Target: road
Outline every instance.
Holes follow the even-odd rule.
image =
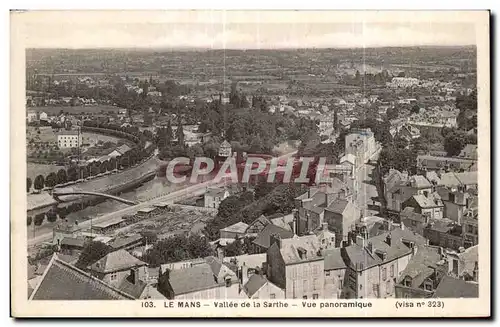
[[[78,224],[83,228],[90,228],[91,221],[94,224],[101,223],[112,220],[125,215],[130,215],[135,213],[139,210],[153,205],[159,203],[171,203],[183,199],[204,194],[208,186],[223,186],[228,179],[230,183],[229,172],[222,180],[217,183],[213,180],[208,181],[194,185],[188,186],[180,190],[148,200],[132,206],[113,212],[91,220],[87,220]],[[51,240],[53,235],[52,231],[50,231],[36,236],[28,240],[28,248],[44,242]],[[294,155],[296,151],[279,156],[278,159],[285,159]]]
[[[372,198],[378,196],[378,194],[376,186],[370,183],[372,179],[371,175],[372,171],[375,167],[366,163],[364,163],[356,172],[356,176],[358,184],[358,196],[357,201],[361,211],[364,217],[373,215],[379,212],[368,208],[369,203],[373,205]],[[376,159],[380,152],[378,151],[369,159]]]

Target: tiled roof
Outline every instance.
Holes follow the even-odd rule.
[[[479,286],[477,283],[467,282],[463,280],[454,278],[449,276],[444,276],[436,289],[433,298],[475,298],[479,297]]]
[[[400,213],[401,219],[408,219],[424,223],[426,222],[426,217],[419,213],[415,212],[415,208],[411,207],[407,207]]]
[[[224,283],[223,281],[219,284],[213,273],[212,268],[208,263],[204,263],[188,268],[180,270],[172,270],[169,274],[169,281],[175,295],[184,294],[218,287]],[[235,282],[237,279],[235,275],[231,275],[231,280]]]
[[[323,254],[324,258],[324,270],[346,269],[345,268],[347,267],[341,255],[341,249],[339,248],[333,248],[335,249],[331,249],[325,250]]]
[[[68,246],[78,247],[83,248],[84,246],[85,241],[83,239],[77,238],[65,237],[61,242],[61,246],[65,245]]]
[[[46,269],[41,281],[30,297],[31,300],[133,300],[133,297],[113,287],[83,271],[61,260],[55,254]]]
[[[226,190],[223,188],[209,188],[205,194],[205,195],[213,197],[223,197],[225,193]]]
[[[90,266],[90,269],[94,271],[104,273],[108,273],[116,271],[128,269],[134,267],[147,265],[144,262],[136,258],[123,249],[110,253]]]
[[[317,237],[314,235],[306,235],[308,236],[296,237],[281,240],[281,247],[280,251],[283,258],[285,264],[291,264],[303,262],[314,261],[322,257],[320,250],[320,244]],[[305,254],[301,255],[301,252]]]
[[[437,264],[441,259],[440,247],[430,246],[422,246],[417,248],[417,252],[411,259],[406,267],[401,273],[400,277],[398,278],[398,282],[403,281],[406,276],[412,277],[412,287],[419,288],[426,278],[428,278],[433,275],[434,271],[433,267],[437,267]]]
[[[463,272],[464,275],[466,273],[473,277],[473,273],[475,266],[476,262],[478,262],[478,246],[476,245],[466,249],[464,252],[458,254],[459,259],[462,263],[464,267]]]
[[[261,253],[259,254],[247,254],[231,257],[224,257],[223,261],[225,262],[229,262],[233,259],[236,259],[237,263],[237,265],[241,267],[244,263],[246,267],[250,268],[254,268],[258,267],[262,268],[264,262],[266,262],[266,253]]]
[[[417,188],[428,188],[432,187],[432,185],[424,176],[420,175],[414,175],[416,176],[412,176],[411,179],[412,185]]]
[[[443,205],[438,194],[434,193],[436,195],[430,195],[426,197],[425,195],[420,194],[412,196],[412,197],[417,203],[421,208],[431,208],[441,206]]]
[[[245,233],[249,225],[243,222],[239,222],[220,230],[223,231],[239,233]]]
[[[139,280],[134,284],[129,275],[127,278],[124,278],[118,287],[121,291],[127,294],[128,294],[136,299],[139,299],[147,285],[147,283],[141,280]]]
[[[130,235],[132,236],[122,237],[118,238],[108,244],[110,246],[115,249],[118,249],[137,242],[143,239],[144,238],[140,235]]]
[[[349,202],[345,200],[341,199],[337,199],[328,206],[327,210],[333,212],[341,214],[343,213],[349,204]]]
[[[245,285],[243,286],[245,293],[249,296],[247,297],[251,297],[267,283],[268,281],[265,277],[259,274],[253,274],[249,279]]]
[[[474,172],[469,172],[455,173],[456,176],[462,185],[471,185],[478,184],[478,178],[477,171],[472,171]]]
[[[427,240],[422,236],[407,229],[395,228],[393,230],[365,240],[365,245],[364,249],[360,244],[355,244],[345,247],[347,258],[347,264],[354,269],[359,271],[364,270],[370,267],[405,256],[411,253],[412,249],[403,243],[403,239],[415,243],[415,246],[427,244]],[[386,260],[384,261],[376,254],[376,250],[386,253]],[[369,253],[365,246],[372,242],[373,254]],[[390,235],[391,241],[391,246],[386,242],[388,234]]]
[[[270,238],[271,234],[278,234],[281,238],[282,239],[286,239],[290,238],[294,236],[293,232],[274,225],[272,224],[268,224],[258,235],[256,239],[252,242],[255,244],[267,249],[270,245]]]

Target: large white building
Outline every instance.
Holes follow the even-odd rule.
[[[58,144],[59,148],[78,148],[82,143],[82,135],[77,131],[62,131],[57,137]]]
[[[359,130],[354,130],[346,136],[345,141],[345,155],[351,154],[355,156],[357,165],[360,165],[370,159],[370,158],[377,150],[377,145],[373,133],[370,129],[357,129]]]

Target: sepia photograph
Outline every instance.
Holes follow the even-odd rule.
[[[11,153],[11,271],[12,315],[16,317],[70,316],[161,317],[359,317],[486,317],[490,315],[490,128],[489,11],[463,11],[240,11],[222,10],[158,11],[11,11],[11,72]]]

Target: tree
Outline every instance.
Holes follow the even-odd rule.
[[[108,254],[111,250],[109,246],[101,242],[97,241],[91,241],[85,245],[80,255],[76,264],[75,264],[78,268],[82,269],[86,269],[90,265],[91,265]]]
[[[43,189],[44,185],[44,177],[42,175],[38,175],[35,179],[34,184],[34,186],[36,190],[40,190]]]
[[[36,226],[40,226],[43,222],[45,218],[45,214],[44,213],[40,213],[40,214],[35,215],[34,219],[34,223]]]
[[[45,180],[45,185],[48,187],[53,187],[58,184],[56,183],[58,182],[56,173],[52,172],[48,174]]]
[[[67,175],[65,170],[64,169],[60,169],[57,173],[57,184],[67,183]]]
[[[55,222],[57,219],[57,214],[55,210],[51,210],[46,213],[47,220],[50,222]]]
[[[184,145],[184,136],[183,127],[181,123],[179,121],[178,127],[176,132],[178,141],[178,144],[182,146]]]
[[[32,222],[32,217],[31,216],[27,216],[27,225],[30,226]]]
[[[242,240],[236,239],[235,241],[226,246],[226,247],[224,250],[224,255],[228,257],[237,256],[244,254],[243,245],[241,241]]]
[[[99,171],[100,173],[104,173],[106,172],[108,167],[108,162],[106,161],[104,161],[99,164]]]
[[[67,179],[70,181],[74,181],[78,180],[79,176],[78,177],[78,172],[77,167],[73,166],[71,166],[67,171]]]
[[[453,130],[447,134],[444,139],[444,148],[448,156],[458,156],[465,146],[469,143],[473,143],[474,137],[468,136],[465,132],[457,130]]]
[[[29,192],[32,185],[32,181],[31,178],[28,177],[27,180],[27,192]]]
[[[420,109],[421,108],[417,105],[419,104],[416,104],[412,106],[411,111],[413,113],[419,113]]]

